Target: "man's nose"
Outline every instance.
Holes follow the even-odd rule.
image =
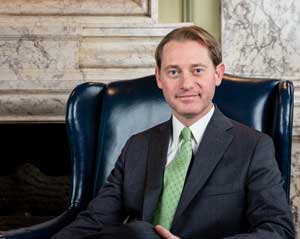
[[[181,88],[185,89],[189,89],[193,88],[194,84],[194,81],[192,76],[188,73],[183,73],[181,79]]]

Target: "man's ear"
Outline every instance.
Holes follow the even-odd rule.
[[[223,76],[224,76],[225,69],[225,65],[222,63],[220,63],[220,64],[216,66],[215,75],[215,85],[218,86],[221,84]]]
[[[157,86],[161,89],[162,89],[161,82],[160,74],[160,70],[157,66],[155,69],[155,73]]]

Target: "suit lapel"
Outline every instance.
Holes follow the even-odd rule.
[[[147,170],[145,191],[143,209],[143,221],[151,221],[158,202],[163,185],[163,180],[164,170],[166,162],[169,139],[170,138],[172,125],[171,120],[170,120],[160,126],[159,129],[153,132],[150,139],[149,146],[147,166]]]
[[[194,159],[191,170],[189,174],[176,212],[174,218],[173,222],[172,227],[176,228],[177,220],[195,196],[203,187],[211,174],[222,157],[222,156],[232,140],[233,136],[227,132],[228,129],[233,127],[232,126],[231,122],[216,108],[213,116],[207,127]]]

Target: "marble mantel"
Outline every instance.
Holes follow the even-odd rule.
[[[152,74],[155,65],[154,58],[154,51],[157,44],[164,35],[173,29],[183,24],[159,24],[157,20],[157,0],[88,0],[84,1],[72,0],[57,1],[53,0],[2,0],[0,6],[0,118],[0,122],[64,122],[66,100],[72,89],[81,82],[94,81],[109,82],[113,80],[129,79]]]
[[[24,0],[2,0],[0,7],[0,15],[17,16],[74,16],[78,17],[87,16],[92,16],[92,21],[97,21],[102,22],[102,17],[112,16],[112,18],[123,16],[127,19],[134,17],[140,17],[139,22],[142,19],[147,22],[157,22],[158,15],[157,6],[157,0],[86,0],[82,1],[74,0],[32,0],[28,1]]]

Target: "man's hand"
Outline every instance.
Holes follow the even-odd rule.
[[[171,232],[160,225],[156,225],[158,226],[155,226],[155,229],[159,235],[165,239],[180,239],[180,238],[172,234]]]

